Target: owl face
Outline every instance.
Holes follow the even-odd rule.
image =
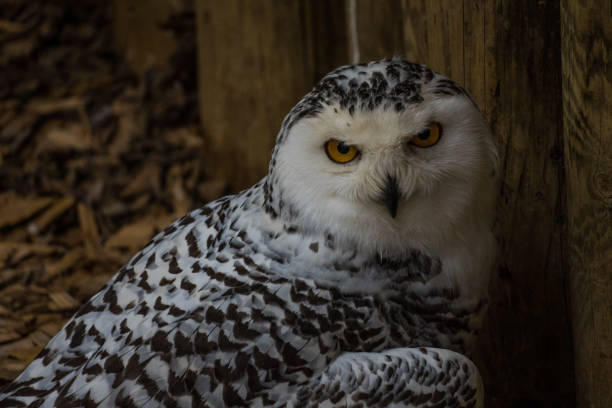
[[[496,188],[497,158],[493,140],[485,120],[470,98],[454,83],[420,66],[391,78],[387,69],[391,62],[376,63],[330,74],[327,78],[341,75],[329,92],[315,89],[320,95],[314,109],[298,111],[299,119],[292,121],[291,113],[285,121],[286,132],[280,136],[275,151],[271,173],[279,193],[285,216],[291,217],[304,228],[333,234],[341,241],[349,241],[360,249],[390,256],[398,255],[410,248],[434,251],[449,240],[462,235],[468,236],[477,228],[491,226]],[[386,73],[382,79],[374,73]],[[354,99],[349,96],[354,89]]]

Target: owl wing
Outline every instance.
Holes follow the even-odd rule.
[[[480,375],[475,365],[464,355],[446,349],[428,348],[400,348],[378,353],[345,353],[337,359],[323,372],[314,378],[293,396],[293,405],[298,406],[377,407],[449,407],[484,407],[484,391]]]
[[[17,380],[0,392],[0,407],[37,406],[94,406],[103,407],[126,406],[244,406],[257,399],[263,407],[287,400],[282,389],[289,382],[306,382],[316,366],[322,368],[327,355],[319,349],[322,340],[315,336],[312,341],[295,335],[276,323],[278,315],[283,316],[283,310],[258,300],[265,295],[274,296],[263,286],[247,285],[243,293],[207,301],[204,305],[173,315],[172,307],[159,300],[152,300],[158,306],[143,304],[117,317],[105,310],[99,312],[86,310],[98,307],[111,285],[85,305],[86,313],[74,317],[31,364]],[[144,307],[149,307],[151,313],[137,314]]]
[[[188,258],[174,239],[165,246],[158,246],[120,270],[113,280],[84,305],[15,381],[0,392],[0,407],[102,406],[244,406],[252,403],[267,406],[283,404],[292,385],[304,383],[324,369],[327,362],[338,354],[331,322],[320,328],[316,319],[325,315],[329,300],[316,296],[316,288],[304,281],[280,278],[247,269],[248,261],[222,264],[218,269],[201,265],[201,260]],[[307,307],[314,319],[311,324],[297,317],[301,307]],[[292,297],[303,300],[298,303],[290,301]],[[227,268],[240,270],[233,275]],[[154,252],[171,254],[154,256]]]

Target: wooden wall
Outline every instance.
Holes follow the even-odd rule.
[[[496,228],[502,255],[491,286],[491,304],[475,360],[485,378],[488,407],[596,407],[612,406],[612,251],[612,187],[610,143],[610,64],[611,18],[610,3],[603,0],[453,0],[351,0],[323,1],[227,0],[221,3],[210,0],[197,0],[200,110],[205,133],[211,141],[210,170],[229,180],[234,190],[250,185],[265,174],[270,151],[283,116],[324,73],[357,57],[363,61],[398,55],[429,66],[462,84],[474,97],[487,116],[499,144],[503,167]]]
[[[561,5],[562,66],[563,90],[563,122],[564,160],[566,172],[567,217],[566,252],[570,270],[569,289],[575,354],[577,401],[579,407],[612,407],[612,148],[612,106],[610,100],[612,93],[612,65],[610,52],[612,48],[612,3],[593,0],[576,1],[562,0]]]
[[[166,0],[122,0],[113,2],[113,6],[115,38],[119,49],[125,50],[124,57],[135,72],[141,73],[152,67],[165,64],[177,47],[173,38],[168,31],[162,29],[162,25],[168,18],[174,10],[173,3]]]

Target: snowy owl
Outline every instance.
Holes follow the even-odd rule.
[[[326,76],[287,115],[276,140],[267,176],[248,190],[214,201],[177,220],[139,252],[96,294],[71,319],[20,376],[0,393],[0,407],[87,407],[314,406],[475,407],[483,405],[483,389],[478,370],[468,357],[486,305],[486,291],[495,256],[495,241],[492,234],[498,169],[496,148],[484,117],[461,86],[423,66],[396,59],[340,67]]]

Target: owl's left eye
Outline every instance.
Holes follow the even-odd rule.
[[[418,147],[422,147],[423,148],[432,146],[436,144],[439,140],[441,136],[442,130],[441,126],[437,123],[434,122],[429,124],[427,128],[423,131],[415,135],[410,139],[410,143]]]
[[[325,143],[325,150],[327,155],[329,159],[337,163],[344,164],[348,163],[356,158],[359,152],[357,148],[340,141],[331,139]]]

